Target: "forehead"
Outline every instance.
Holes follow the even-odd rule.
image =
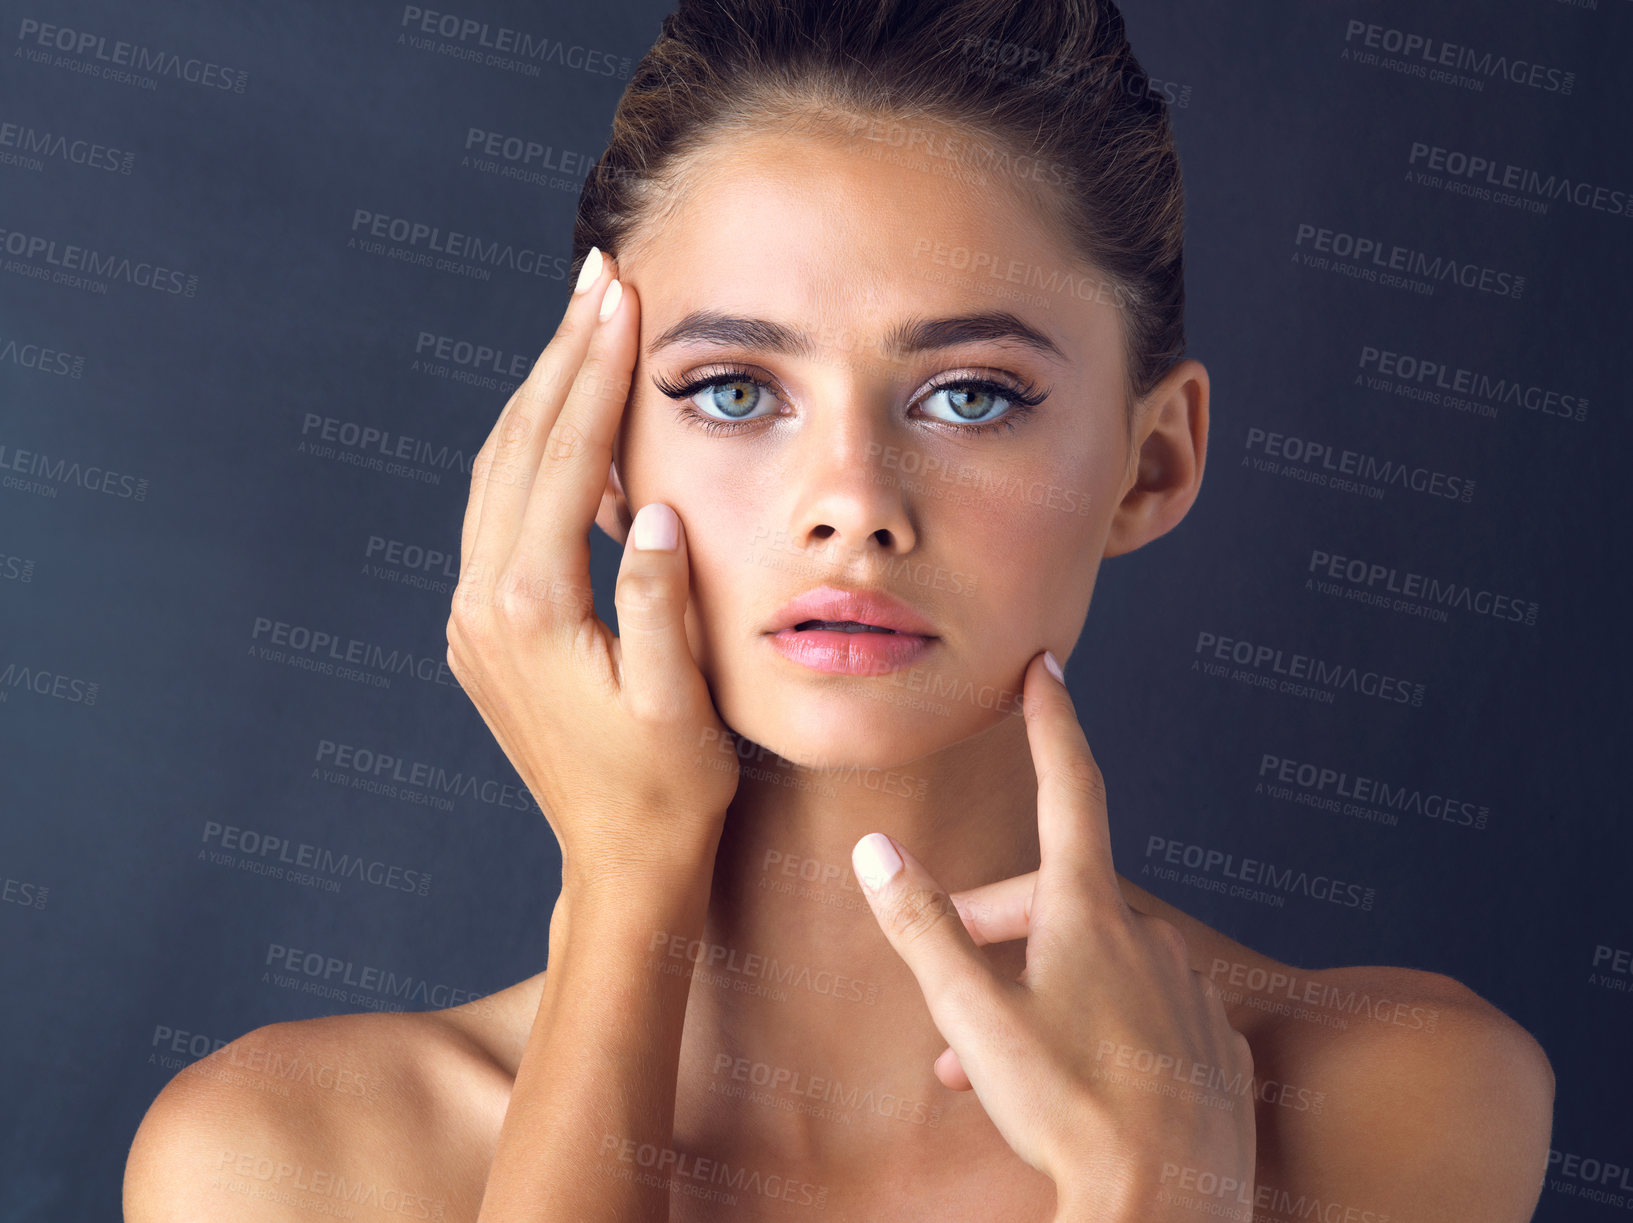
[[[942,315],[981,310],[1008,310],[1065,343],[1092,346],[1115,321],[1111,305],[1082,290],[1097,279],[1025,185],[1000,172],[980,171],[940,152],[906,151],[858,136],[827,138],[765,130],[748,137],[719,138],[687,164],[659,231],[646,237],[628,271],[644,302],[642,330],[649,337],[692,309],[709,309],[768,318],[807,330],[825,326],[875,334],[908,314]]]

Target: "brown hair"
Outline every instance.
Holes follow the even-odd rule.
[[[1130,48],[1121,14],[1112,0],[683,0],[663,21],[659,38],[635,69],[613,116],[611,140],[582,188],[573,234],[575,272],[593,243],[616,258],[646,233],[658,233],[685,168],[715,140],[775,126],[820,134],[835,129],[837,116],[865,122],[940,121],[988,142],[985,159],[1001,168],[1062,227],[1083,262],[1103,275],[1123,319],[1126,407],[1148,392],[1184,351],[1183,190],[1166,101],[1148,80]]]

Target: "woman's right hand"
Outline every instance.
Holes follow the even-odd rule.
[[[690,580],[685,534],[672,508],[657,503],[641,508],[626,543],[614,594],[621,638],[597,617],[590,578],[588,537],[610,475],[613,443],[628,398],[638,338],[638,300],[615,276],[610,258],[572,298],[556,333],[507,404],[475,460],[462,534],[461,570],[447,627],[449,666],[548,818],[562,850],[564,894],[571,884],[681,871],[708,872],[739,773],[737,757],[689,646],[684,623]],[[671,549],[641,547],[662,539],[665,520],[674,526]],[[608,319],[597,318],[603,302],[614,308]]]

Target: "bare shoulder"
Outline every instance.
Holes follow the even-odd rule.
[[[123,1214],[128,1223],[187,1223],[224,1218],[273,1221],[378,1209],[412,1218],[446,1220],[475,1217],[515,1073],[507,1064],[507,1032],[522,1011],[515,987],[462,1007],[430,1012],[352,1014],[278,1023],[257,1028],[178,1073],[157,1096],[136,1132],[126,1164]]]
[[[1274,1208],[1318,1198],[1364,1216],[1410,1218],[1416,1223],[1475,1219],[1519,1223],[1531,1219],[1543,1185],[1552,1125],[1554,1076],[1546,1053],[1528,1031],[1480,995],[1446,974],[1376,965],[1273,971],[1254,997],[1267,1016],[1253,1045],[1260,1160],[1259,1189],[1264,1205]]]
[[[1413,1223],[1524,1223],[1531,1219],[1543,1185],[1552,1126],[1554,1075],[1546,1053],[1530,1032],[1476,992],[1447,974],[1395,966],[1296,967],[1255,951],[1123,879],[1124,898],[1138,910],[1172,921],[1186,937],[1195,970],[1219,988],[1231,1023],[1249,1039],[1259,1160],[1253,1206],[1281,1218],[1411,1219]]]

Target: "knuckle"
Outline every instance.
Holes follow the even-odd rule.
[[[507,461],[517,457],[527,449],[536,424],[536,419],[519,403],[510,409],[492,441],[495,446],[494,462]]]
[[[546,442],[545,452],[551,463],[562,464],[570,463],[587,448],[587,441],[582,431],[570,420],[564,417],[558,419]]]
[[[1050,766],[1046,771],[1048,780],[1074,795],[1091,800],[1105,801],[1104,778],[1098,766],[1091,758],[1074,754],[1065,760]]]
[[[466,579],[457,585],[452,599],[446,634],[451,645],[457,636],[470,639],[479,637],[482,631],[482,596],[473,583]]]
[[[626,686],[623,693],[626,710],[634,720],[650,726],[670,726],[682,716],[682,710],[678,693],[673,689],[666,687],[658,688],[642,685],[632,687]]]
[[[1185,964],[1189,964],[1189,943],[1177,925],[1167,919],[1150,915],[1143,915],[1145,928],[1153,938],[1163,945],[1174,958]]]
[[[915,941],[931,930],[950,913],[956,914],[956,909],[946,892],[932,888],[904,888],[894,898],[886,915],[892,929],[899,937],[909,942]]]
[[[1232,1043],[1235,1054],[1242,1064],[1251,1067],[1254,1062],[1251,1043],[1244,1033],[1232,1027]]]
[[[511,630],[523,630],[535,628],[543,618],[543,605],[528,581],[519,575],[507,572],[501,583],[495,602],[495,610],[500,621]]]
[[[621,622],[643,629],[659,627],[670,619],[670,608],[673,600],[674,582],[666,576],[654,574],[628,572],[620,575],[615,583],[614,596]]]
[[[466,666],[464,655],[451,643],[447,651],[447,664],[449,672],[460,689],[468,695],[473,695],[476,690],[476,677],[473,669]]]

